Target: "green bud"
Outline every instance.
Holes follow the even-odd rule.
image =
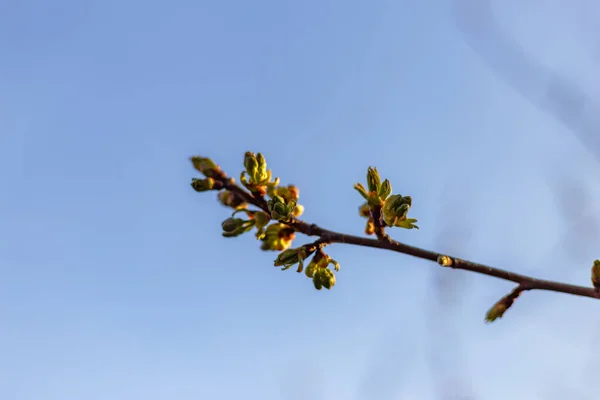
[[[268,201],[267,205],[273,219],[280,221],[284,221],[290,218],[296,206],[295,200],[286,205],[285,201],[282,197],[275,195]]]
[[[594,287],[598,291],[600,291],[600,260],[595,260],[591,270],[591,277],[592,283]]]
[[[236,218],[229,218],[222,222],[222,227],[223,231],[222,235],[225,237],[235,237],[240,235],[252,229],[254,225],[254,221],[246,221],[242,219]]]
[[[258,166],[257,181],[261,182],[263,181],[270,180],[269,172],[267,170],[267,165],[266,160],[262,153],[258,153],[256,158],[257,160]]]
[[[504,303],[500,302],[498,302],[491,308],[490,308],[486,314],[485,321],[488,322],[492,322],[499,318],[501,318],[504,314],[508,308],[507,307]]]
[[[300,253],[298,249],[289,249],[280,253],[274,262],[274,266],[283,266],[287,268],[294,264],[298,263],[300,260]]]
[[[319,270],[318,270],[314,273],[313,278],[313,282],[314,286],[317,290],[321,290],[323,286],[322,282],[321,281],[321,276],[319,272]]]
[[[374,167],[369,167],[367,173],[367,178],[368,188],[369,192],[379,192],[381,182],[380,180],[380,176],[376,168]]]
[[[315,274],[315,276],[318,276],[319,283],[324,287],[329,290],[334,286],[336,282],[335,275],[330,269],[326,268],[319,268],[319,269]],[[314,281],[314,276],[313,279]]]
[[[245,221],[239,218],[229,218],[222,222],[222,228],[224,232],[230,233],[234,232],[238,229],[243,225]]]
[[[315,272],[317,268],[317,265],[313,258],[305,270],[305,275],[310,278],[313,278]]]
[[[252,180],[255,178],[258,171],[259,165],[256,155],[253,153],[249,151],[245,153],[244,160],[244,164],[246,171]]]
[[[390,181],[386,178],[381,185],[378,192],[379,196],[381,200],[385,200],[390,196],[392,191],[392,187]]]
[[[414,226],[401,223],[404,221],[412,203],[412,199],[410,196],[392,195],[385,202],[382,210],[384,222],[389,226],[397,226],[409,229],[412,229]],[[416,220],[412,221],[416,223]]]
[[[195,169],[207,177],[214,177],[216,173],[220,171],[219,166],[214,163],[210,158],[206,158],[198,156],[192,156],[190,159]]]
[[[209,177],[207,178],[202,179],[192,178],[191,187],[198,192],[202,192],[212,190],[214,186],[215,180]]]
[[[485,319],[486,322],[492,322],[499,318],[501,318],[507,310],[511,307],[514,302],[520,295],[523,292],[515,288],[515,290],[509,294],[500,299],[492,308],[490,308],[486,314]]]

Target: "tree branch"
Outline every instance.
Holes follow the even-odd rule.
[[[519,285],[519,293],[528,290],[539,290],[556,292],[591,298],[600,299],[600,294],[593,288],[540,279],[466,260],[433,251],[412,246],[393,240],[386,235],[378,239],[374,239],[345,234],[322,228],[315,224],[310,224],[298,219],[293,219],[286,223],[297,231],[309,236],[319,236],[322,242],[331,243],[339,243],[388,250],[435,262],[439,262],[440,257],[448,257],[450,261],[448,267],[456,269],[469,271],[513,282]],[[223,187],[239,195],[248,203],[256,206],[264,211],[269,212],[266,202],[261,198],[256,198],[239,187],[230,179],[218,179],[223,183]]]

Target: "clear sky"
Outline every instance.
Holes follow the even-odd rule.
[[[361,199],[352,187],[372,164],[393,183],[394,192],[413,196],[412,215],[419,219],[420,231],[391,231],[401,241],[524,273],[588,285],[591,261],[600,257],[598,227],[599,166],[570,130],[524,95],[518,79],[509,81],[481,56],[457,27],[457,16],[477,21],[466,0],[384,1],[137,1],[26,0],[0,2],[0,398],[8,400],[387,399],[592,399],[597,393],[599,305],[588,299],[536,292],[523,295],[501,321],[483,324],[485,311],[512,288],[509,283],[455,271],[441,271],[437,265],[386,252],[338,245],[327,249],[342,266],[332,291],[317,292],[305,276],[272,267],[275,254],[261,252],[253,237],[222,239],[219,225],[230,213],[216,203],[214,194],[196,194],[188,185],[195,173],[187,158],[195,154],[210,156],[232,175],[240,174],[244,151],[262,151],[281,182],[299,185],[305,220],[348,233],[361,234],[365,223],[356,213]],[[497,22],[526,49],[531,58],[575,82],[593,98],[600,98],[600,41],[594,28],[600,16],[600,7],[591,1],[530,0],[495,6]],[[511,53],[486,42],[478,47],[512,68]]]

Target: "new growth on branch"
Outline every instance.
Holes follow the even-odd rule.
[[[260,153],[246,152],[244,156],[244,169],[240,175],[241,187],[209,158],[194,156],[190,159],[194,167],[205,178],[192,178],[191,187],[198,192],[217,191],[219,203],[234,210],[230,217],[222,222],[222,236],[235,237],[254,230],[256,239],[260,241],[262,251],[279,251],[273,266],[286,270],[297,264],[297,273],[304,272],[317,290],[330,289],[336,284],[336,273],[341,269],[339,263],[324,252],[325,246],[335,243],[346,244],[389,250],[436,262],[443,267],[470,271],[513,282],[518,284],[510,293],[503,297],[488,310],[485,317],[487,323],[502,317],[522,292],[529,290],[544,290],[600,299],[600,260],[595,260],[591,269],[592,288],[539,279],[484,265],[412,246],[395,241],[387,234],[386,228],[418,229],[417,219],[407,217],[412,204],[412,197],[392,193],[392,184],[386,179],[382,181],[376,167],[369,167],[366,175],[367,189],[360,182],[353,185],[365,201],[359,208],[359,215],[367,219],[365,234],[376,238],[360,237],[336,232],[299,220],[305,208],[298,203],[300,190],[294,185],[281,186],[279,178],[273,178],[272,172],[268,169],[265,157]],[[297,232],[319,238],[313,242],[293,249],[292,245]],[[245,214],[246,219],[238,217]]]

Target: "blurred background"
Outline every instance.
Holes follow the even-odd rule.
[[[598,252],[599,137],[600,39],[596,30],[600,5],[590,0],[498,2],[465,0],[381,1],[139,1],[26,0],[0,3],[0,398],[8,400],[317,399],[592,399],[598,363],[595,350],[600,334],[595,301],[539,291],[524,294],[502,319],[488,326],[482,322],[487,308],[513,288],[509,283],[459,271],[442,270],[435,264],[384,251],[335,245],[327,252],[342,264],[333,291],[316,291],[309,280],[292,269],[282,272],[272,266],[276,253],[264,253],[251,235],[230,239],[221,238],[220,223],[231,214],[210,194],[196,194],[188,185],[195,173],[187,157],[197,154],[211,157],[234,177],[241,172],[244,151],[261,151],[282,183],[299,185],[305,220],[342,232],[362,235],[365,221],[357,215],[361,199],[351,185],[364,180],[367,166],[374,165],[393,183],[394,193],[413,196],[412,216],[419,219],[420,231],[390,231],[398,241],[539,277],[589,285],[589,269]]]

